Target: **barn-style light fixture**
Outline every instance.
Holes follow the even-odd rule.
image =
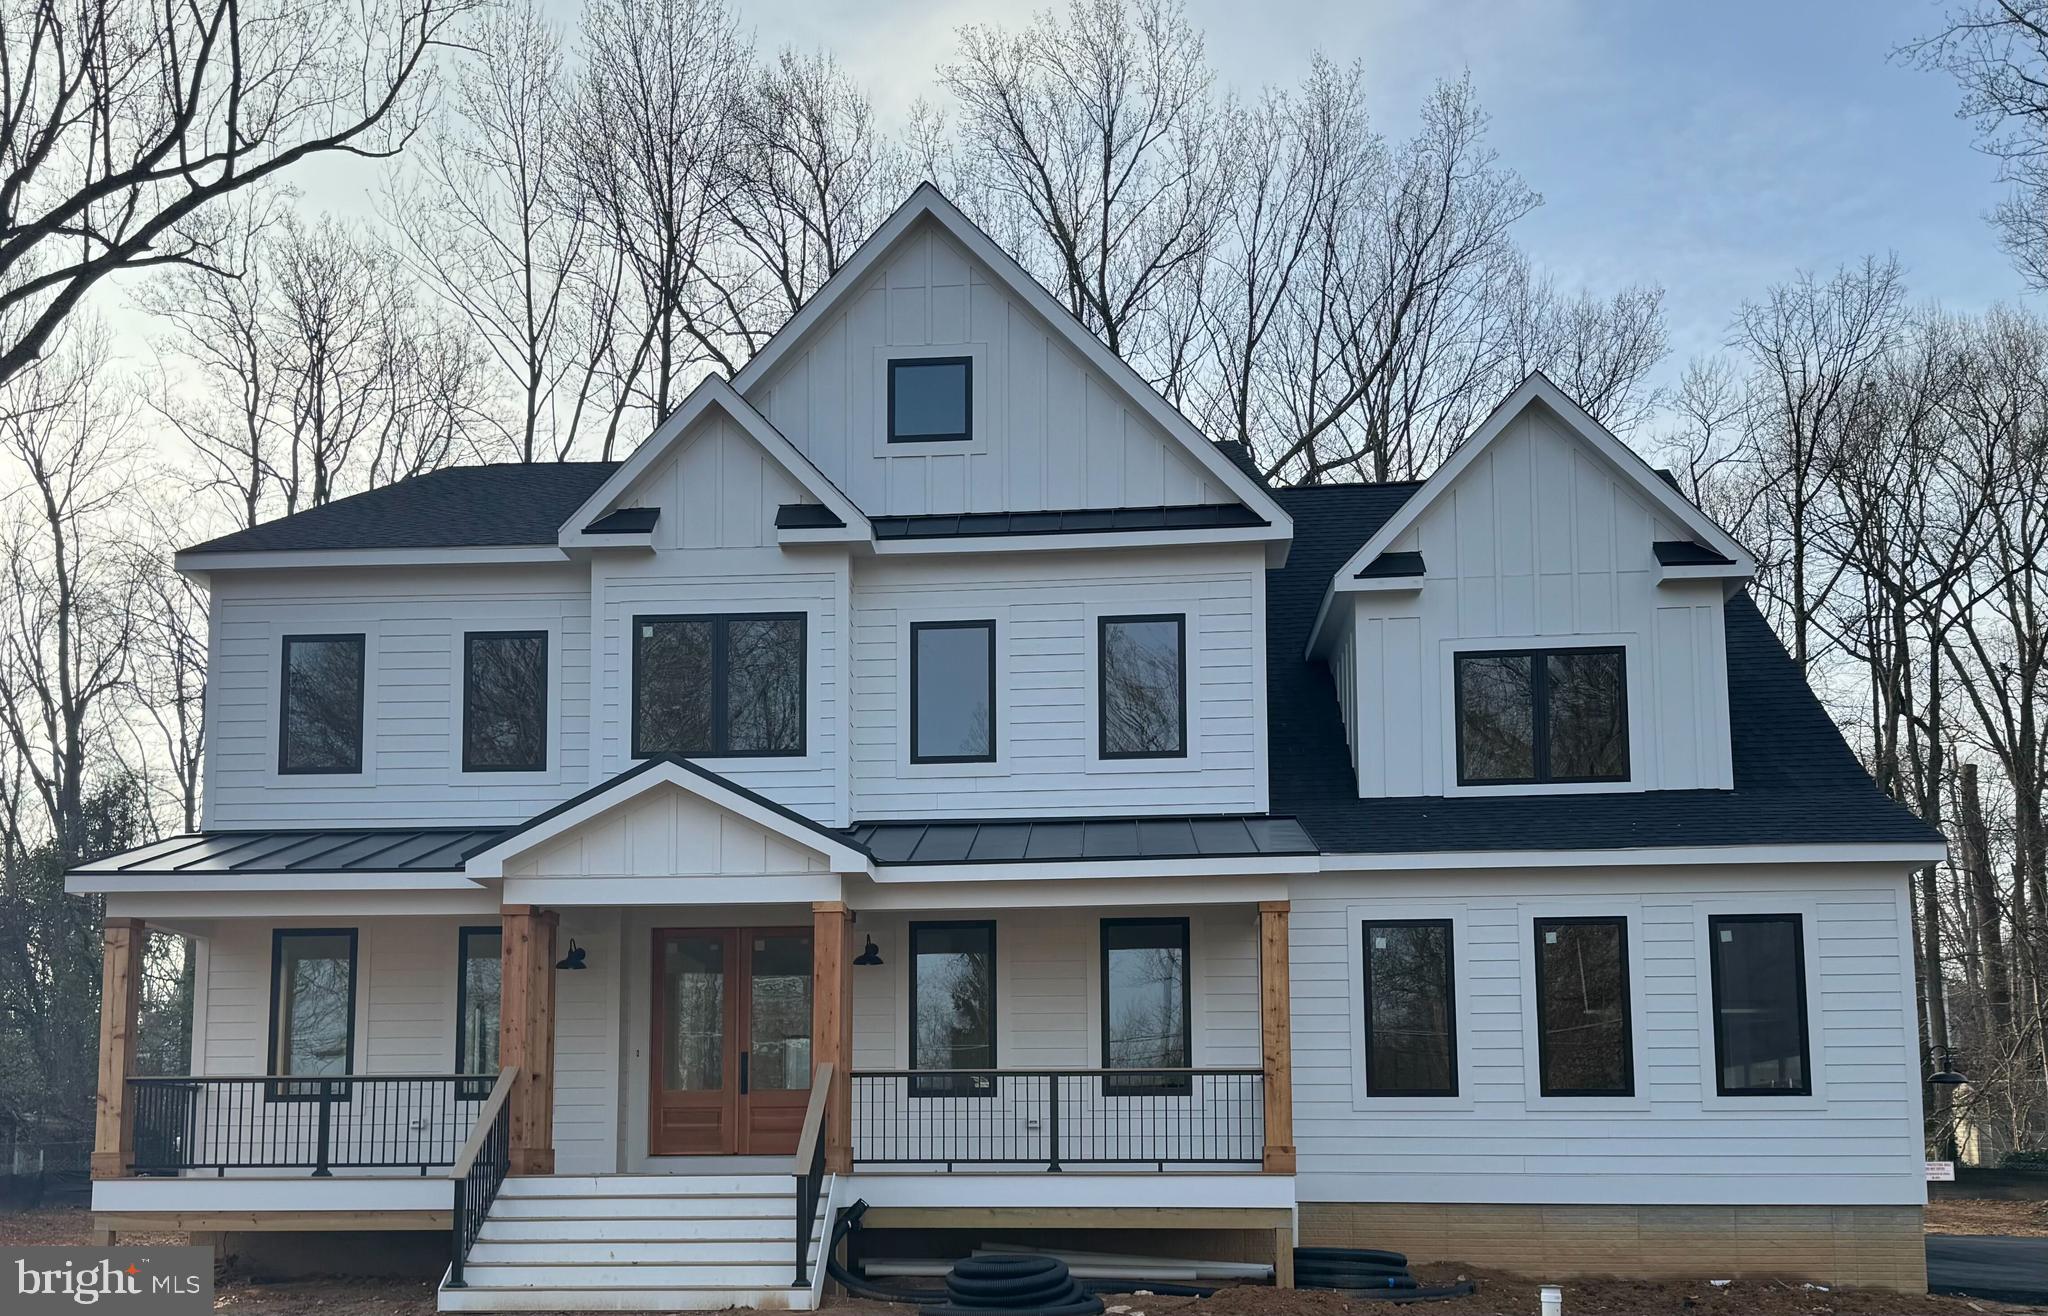
[[[578,945],[572,937],[567,954],[554,965],[557,970],[580,971],[586,968],[586,951]]]
[[[884,963],[874,940],[869,936],[866,940],[865,949],[852,961],[855,966],[879,966]]]
[[[1944,1047],[1942,1067],[1928,1078],[1930,1084],[1953,1087],[1967,1084],[1969,1080],[1965,1076],[1954,1069],[1952,1052]]]

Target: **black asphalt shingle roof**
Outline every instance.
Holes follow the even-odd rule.
[[[1297,817],[1326,853],[1584,849],[1813,843],[1936,842],[1940,836],[1905,809],[1879,793],[1746,593],[1731,599],[1726,611],[1734,790],[1442,798],[1358,799],[1332,678],[1326,665],[1302,660],[1307,638],[1331,576],[1420,486],[1400,484],[1332,486],[1282,491],[1277,495],[1294,520],[1295,538],[1286,566],[1268,574],[1268,647],[1271,809]]]
[[[281,519],[226,535],[184,550],[191,554],[390,548],[498,547],[555,544],[561,525],[613,474],[617,462],[549,462],[450,467],[322,505]]]

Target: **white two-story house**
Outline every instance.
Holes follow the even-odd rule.
[[[1939,837],[1875,790],[1746,595],[1749,555],[1545,379],[1531,377],[1426,483],[1273,490],[1164,402],[932,188],[921,188],[737,377],[707,379],[628,461],[447,469],[200,544],[178,559],[212,596],[203,830],[81,865],[69,887],[106,897],[105,1012],[93,1207],[102,1231],[412,1231],[446,1256],[445,1310],[814,1306],[823,1233],[849,1203],[867,1202],[860,1247],[929,1257],[974,1239],[1096,1236],[1095,1251],[1225,1251],[1291,1272],[1291,1244],[1372,1246],[1547,1275],[1773,1273],[1844,1284],[1923,1288],[1921,1130],[1907,874],[1943,853]],[[191,1076],[132,1074],[139,946],[149,926],[194,938],[197,982]]]

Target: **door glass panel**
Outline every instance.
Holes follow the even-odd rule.
[[[805,933],[762,933],[753,935],[750,960],[749,1088],[755,1090],[808,1089],[811,1081],[812,937]]]
[[[717,1091],[724,1086],[723,1060],[725,1047],[725,962],[723,938],[683,935],[663,940],[662,990],[664,1026],[662,1068],[665,1089],[672,1091]]]

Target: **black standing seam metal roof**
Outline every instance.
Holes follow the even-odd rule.
[[[1091,860],[1157,860],[1312,855],[1317,846],[1294,818],[1259,815],[1217,815],[1211,816],[1099,818],[890,821],[859,823],[850,832],[882,865],[983,864]]]
[[[1187,530],[1252,527],[1268,524],[1263,518],[1240,503],[1163,506],[1142,508],[1094,508],[873,517],[871,521],[876,539],[906,539]]]
[[[779,529],[832,529],[843,528],[846,522],[829,508],[817,503],[794,503],[779,505],[775,519],[775,526]]]
[[[466,848],[504,829],[471,827],[436,828],[394,828],[229,830],[179,835],[81,864],[72,871],[83,874],[163,874],[230,873],[250,875],[325,872],[460,872]]]
[[[1420,552],[1383,552],[1355,574],[1358,579],[1379,579],[1421,576],[1426,572],[1423,556]]]
[[[1307,638],[1332,575],[1420,486],[1403,484],[1310,487],[1276,493],[1294,520],[1295,538],[1285,567],[1268,573],[1269,791],[1272,810],[1297,817],[1326,853],[1404,853],[1438,851],[1587,849],[1818,843],[1940,842],[1939,834],[1876,788],[1747,594],[1737,594],[1725,608],[1734,789],[1359,799],[1331,674],[1326,663],[1304,661]]]
[[[450,467],[328,503],[283,518],[216,538],[185,550],[188,554],[393,548],[504,547],[556,544],[561,526],[596,492],[619,464],[607,462],[552,462]]]

